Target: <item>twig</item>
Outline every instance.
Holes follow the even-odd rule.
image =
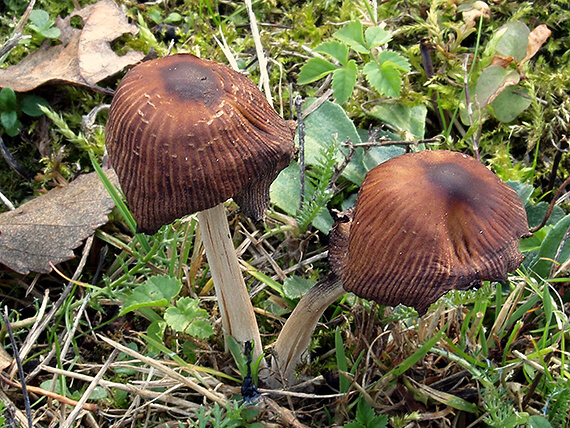
[[[332,89],[328,89],[328,90],[316,100],[308,107],[305,110],[302,115],[303,119],[307,117],[315,111],[331,97],[334,91]]]
[[[29,352],[39,336],[55,316],[75,286],[74,282],[79,278],[87,261],[88,256],[92,245],[94,236],[92,235],[85,242],[81,259],[71,281],[66,285],[59,298],[49,312],[36,329],[31,332],[26,339],[22,348],[22,355],[26,356]],[[55,354],[55,346],[49,353],[43,361],[46,365]],[[40,371],[37,367],[34,371],[28,375],[27,379],[30,380]]]
[[[1,191],[0,193],[0,200],[5,204],[7,208],[11,211],[15,210],[15,208],[14,206],[9,199],[5,197],[5,196]]]
[[[98,105],[91,110],[87,115],[82,115],[81,127],[82,131],[88,136],[93,134],[93,131],[95,127],[95,121],[98,114],[102,111],[110,109],[110,104],[103,103]]]
[[[13,422],[16,424],[9,427],[15,426],[24,427],[27,423],[27,419],[25,415],[16,407],[10,398],[5,393],[0,387],[0,402],[5,402],[5,407],[9,411],[4,413],[4,415],[9,414]]]
[[[147,357],[131,349],[101,335],[98,335],[99,338],[111,346],[116,348],[130,356],[137,359],[146,364],[156,369],[160,372],[171,378],[180,382],[191,389],[227,409],[227,402],[225,398],[199,385],[194,381],[169,368],[152,358]]]
[[[142,388],[129,384],[123,384],[102,379],[99,383],[102,387],[115,389],[124,391],[134,395],[154,400],[160,400],[168,404],[170,404],[178,408],[184,408],[192,410],[198,409],[200,405],[169,395],[165,395],[164,392],[158,392],[151,390]],[[40,365],[42,370],[59,375],[88,382],[93,382],[94,377],[75,372],[68,371],[48,366]]]
[[[268,397],[262,397],[261,402],[265,403],[272,411],[278,415],[281,420],[286,426],[296,428],[308,428],[306,425],[302,424],[290,410],[279,405],[275,401]]]
[[[23,28],[27,21],[32,11],[35,4],[35,0],[30,0],[30,1],[25,11],[20,20],[16,26],[14,31],[12,35],[0,48],[0,64],[2,64],[5,58],[18,44],[22,36]]]
[[[111,364],[115,359],[120,351],[116,347],[110,355],[105,363],[101,368],[90,384],[85,391],[81,398],[78,402],[77,405],[65,421],[61,426],[61,428],[71,428],[78,416],[83,406],[89,398],[91,394],[108,369]]]
[[[31,414],[30,402],[28,392],[26,386],[25,380],[25,376],[22,365],[22,361],[19,354],[18,349],[13,333],[8,315],[8,309],[6,305],[2,314],[3,321],[6,327],[10,340],[13,349],[14,357],[17,367],[20,379],[23,398],[25,406],[28,423],[29,428],[33,428],[33,422]]]
[[[59,361],[63,362],[67,354],[82,316],[90,297],[90,294],[86,294],[88,295],[85,297],[79,310],[75,316],[74,322],[71,329],[67,332],[64,339],[65,341],[61,349],[59,357]],[[56,385],[57,375],[52,376],[52,392]]]
[[[0,153],[4,159],[11,169],[23,178],[27,180],[30,180],[32,176],[29,172],[24,169],[12,155],[6,146],[1,136],[0,137]]]
[[[563,135],[558,145],[554,141],[552,145],[556,148],[556,152],[553,159],[552,164],[551,172],[550,172],[548,184],[544,190],[544,194],[548,192],[554,187],[554,183],[556,179],[558,168],[561,160],[564,153],[568,153],[569,149],[569,143],[566,135]]]
[[[329,187],[334,188],[336,182],[349,163],[352,159],[355,153],[356,147],[352,142],[350,138],[345,142],[341,144],[349,148],[349,152],[345,154],[343,153],[345,158],[342,164],[337,168],[335,164],[335,171],[332,177],[331,176]]]
[[[302,209],[303,203],[304,202],[305,184],[305,129],[304,125],[302,108],[303,104],[303,100],[301,96],[296,96],[294,100],[294,104],[297,117],[297,127],[299,142],[299,155],[300,177],[300,192],[299,209]]]
[[[397,145],[414,145],[432,143],[439,143],[443,139],[443,135],[438,135],[433,137],[425,139],[409,140],[390,140],[382,136],[378,141],[369,141],[362,143],[355,143],[350,142],[350,144],[342,143],[348,146],[351,145],[356,148],[359,147],[367,148],[374,147],[379,147]]]
[[[260,72],[260,85],[262,85],[267,99],[270,105],[273,107],[273,103],[271,95],[271,89],[269,83],[269,77],[267,69],[267,60],[264,53],[256,18],[253,8],[251,0],[245,0],[246,8],[248,12],[252,34],[254,41]]]
[[[38,395],[45,396],[56,400],[63,404],[73,406],[77,406],[78,402],[54,392],[48,391],[42,388],[29,385],[26,387],[28,391]],[[0,374],[0,380],[13,387],[19,388],[23,388],[23,384],[21,385],[8,379],[4,375]],[[86,410],[96,413],[99,411],[99,407],[97,405],[90,403],[85,403],[82,407]]]
[[[466,54],[463,65],[464,77],[464,89],[465,93],[467,110],[469,120],[470,128],[473,124],[473,111],[472,104],[470,99],[469,82],[469,73],[468,66],[469,56]],[[480,135],[481,124],[481,120],[479,120],[478,132],[474,133],[472,138],[473,142],[473,151],[477,160],[480,160],[479,151],[479,147],[478,143]]]
[[[546,225],[547,222],[551,215],[555,205],[562,192],[566,186],[570,183],[570,177],[568,177],[559,188],[551,202],[547,212],[544,217],[542,221],[539,225],[535,227],[530,229],[530,233],[532,234],[539,230]]]

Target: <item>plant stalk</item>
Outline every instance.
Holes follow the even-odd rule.
[[[346,293],[338,276],[331,274],[311,288],[301,299],[285,324],[274,345],[274,354],[272,360],[272,369],[274,378],[266,381],[270,386],[274,383],[280,382],[285,385],[294,383],[294,370],[301,360],[310,343],[311,337],[318,321],[326,309],[335,301]],[[281,377],[276,380],[276,376]]]
[[[197,214],[201,230],[203,242],[215,288],[221,315],[224,334],[232,336],[241,345],[250,340],[254,345],[254,360],[262,354],[262,344],[252,304],[239,265],[233,242],[231,238],[224,205],[220,204],[212,208],[202,211]]]

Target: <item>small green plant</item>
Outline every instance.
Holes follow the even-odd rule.
[[[208,413],[205,406],[201,406],[199,410],[195,411],[195,421],[190,422],[194,428],[206,428],[210,427],[223,428],[240,427],[259,428],[264,426],[259,423],[250,423],[251,420],[256,417],[259,411],[239,404],[236,400],[230,402],[228,408],[224,409],[216,402]]]
[[[384,428],[388,426],[388,417],[385,415],[376,415],[374,410],[361,396],[358,400],[355,420],[344,425],[344,428]]]
[[[332,36],[338,40],[324,42],[317,46],[314,50],[331,58],[335,63],[319,57],[310,59],[301,69],[298,80],[298,84],[308,84],[321,79],[332,73],[332,85],[335,100],[340,104],[344,104],[350,97],[355,87],[359,71],[363,72],[371,86],[381,95],[392,97],[398,97],[400,93],[402,84],[402,73],[410,71],[410,66],[407,60],[398,53],[383,47],[392,39],[392,35],[387,31],[378,27],[370,27],[363,31],[363,27],[360,21],[351,21],[349,24],[335,32]],[[357,53],[359,60],[365,65],[358,65],[356,59],[350,59],[350,50]]]
[[[39,9],[31,11],[29,18],[29,28],[33,31],[32,40],[35,44],[39,44],[46,39],[57,39],[61,33],[60,28],[54,27],[55,21],[51,19],[48,13],[43,10]]]
[[[467,124],[479,117],[479,113],[484,109],[502,122],[508,123],[512,121],[531,105],[532,100],[527,89],[521,85],[522,74],[522,65],[534,55],[533,49],[538,49],[536,39],[532,45],[529,38],[530,30],[522,21],[511,21],[499,28],[493,35],[487,44],[481,60],[477,62],[470,83],[470,105],[464,105],[461,114],[462,121]],[[549,30],[546,30],[534,37],[548,37]]]
[[[334,195],[333,189],[331,187],[331,181],[336,171],[336,158],[339,148],[338,141],[334,140],[324,144],[320,151],[320,156],[317,160],[317,165],[306,171],[307,185],[305,189],[306,193],[304,196],[303,202],[299,210],[295,216],[300,232],[304,233],[320,213],[325,210],[328,203]]]
[[[0,401],[0,428],[2,428],[6,426],[8,426],[7,423],[5,416],[4,416],[7,411],[6,407],[6,403],[4,401]]]
[[[147,313],[152,313],[151,317],[153,321],[149,329],[149,335],[156,340],[161,341],[165,328],[169,327],[178,332],[204,339],[214,334],[213,328],[208,319],[207,311],[199,307],[199,300],[188,297],[177,298],[174,305],[172,303],[178,295],[182,287],[181,281],[166,275],[152,276],[142,284],[137,286],[130,295],[123,298],[123,308],[120,315],[136,310],[147,309]],[[166,308],[162,318],[150,308]]]
[[[20,97],[9,87],[4,87],[0,92],[0,122],[6,133],[12,137],[19,135],[22,125],[19,119],[23,114],[33,117],[38,117],[44,114],[40,107],[48,107],[47,101],[43,98],[35,95],[27,94]]]

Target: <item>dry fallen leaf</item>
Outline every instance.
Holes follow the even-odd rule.
[[[57,264],[75,257],[73,250],[77,247],[101,225],[108,221],[107,215],[115,205],[96,173],[89,173],[79,177],[65,187],[55,189],[24,204],[15,210],[0,214],[0,262],[18,273],[27,274],[31,271],[45,273],[52,271],[49,263]],[[108,170],[107,175],[113,184],[118,185],[115,173]]]
[[[551,34],[551,32],[546,25],[542,24],[534,29],[528,36],[528,42],[527,49],[525,57],[521,60],[521,64],[531,59],[538,51],[546,41]]]
[[[62,44],[52,46],[48,40],[17,64],[0,71],[0,87],[9,87],[18,92],[25,92],[47,83],[71,84],[91,87],[97,89],[96,83],[122,70],[127,66],[139,62],[145,55],[141,52],[130,52],[120,57],[111,49],[110,42],[125,33],[137,34],[138,30],[136,26],[128,23],[126,16],[112,0],[101,0],[96,3],[74,12],[64,19],[57,18],[56,25],[61,31],[60,39]],[[83,20],[83,29],[77,29],[71,26],[70,21],[73,16],[80,16]]]
[[[11,365],[13,360],[11,356],[3,349],[5,348],[0,347],[0,372],[2,371]]]

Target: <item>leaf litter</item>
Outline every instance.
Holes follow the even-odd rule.
[[[69,84],[88,87],[100,91],[105,91],[97,83],[142,60],[144,56],[143,52],[131,51],[120,57],[112,50],[110,42],[126,33],[136,35],[139,29],[129,22],[123,11],[112,0],[101,0],[96,3],[75,11],[64,18],[58,17],[55,25],[62,32],[59,38],[61,44],[51,45],[50,40],[45,40],[39,48],[31,53],[17,64],[0,71],[0,87],[10,87],[17,92],[27,92],[45,84]],[[83,29],[76,29],[71,24],[71,19],[77,16],[83,20]]]
[[[82,175],[65,187],[55,189],[22,205],[15,210],[0,214],[0,262],[19,273],[25,275],[31,272],[47,273],[52,270],[50,263],[55,265],[73,258],[75,249],[100,226],[108,222],[107,215],[114,206],[114,202],[95,172]],[[106,174],[112,182],[117,183],[115,172],[110,171]]]

